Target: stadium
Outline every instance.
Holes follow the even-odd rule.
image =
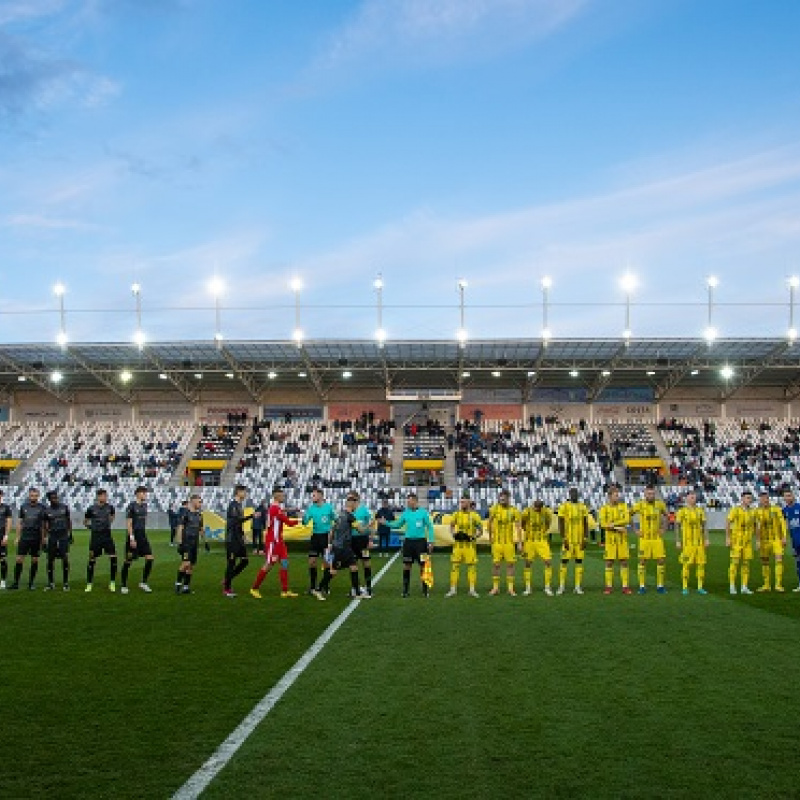
[[[800,282],[800,109],[796,5],[674,0],[342,0],[336,3],[212,3],[205,0],[0,0],[0,735],[7,751],[0,772],[0,798],[414,798],[790,798],[799,795],[793,763],[800,704],[793,689],[800,605],[800,346],[795,305]]]

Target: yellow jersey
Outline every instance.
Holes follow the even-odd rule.
[[[704,545],[704,527],[706,520],[705,510],[697,506],[692,508],[687,506],[678,510],[676,517],[676,522],[680,527],[680,531],[682,546],[685,548]]]
[[[618,527],[627,527],[630,523],[631,517],[630,510],[625,502],[619,502],[615,504],[608,503],[601,507],[600,512],[600,525],[602,529],[607,531],[610,529]],[[620,533],[624,531],[616,531],[612,530],[611,533]]]
[[[781,509],[773,504],[765,508],[759,507],[756,510],[756,517],[758,521],[759,531],[759,541],[766,542],[780,541],[785,539],[788,533],[785,519]]]
[[[661,500],[657,499],[652,502],[643,499],[636,503],[631,512],[631,516],[638,515],[640,528],[640,535],[642,539],[654,539],[659,538],[662,534],[662,519],[667,513],[666,504]]]
[[[732,541],[737,541],[746,542],[751,540],[754,533],[758,518],[756,513],[757,509],[752,507],[747,509],[741,506],[737,506],[732,508],[728,515],[728,520],[730,524],[731,534]]]
[[[504,506],[500,504],[496,504],[490,508],[489,516],[489,520],[491,524],[492,544],[511,544],[515,543],[516,535],[516,529],[521,520],[521,515],[518,509],[513,506]]]
[[[585,504],[581,502],[574,503],[570,501],[566,501],[559,507],[558,514],[559,518],[564,520],[564,540],[571,543],[583,542],[586,535],[586,528],[585,521],[588,520],[589,512]]]
[[[525,541],[543,541],[547,539],[550,530],[553,517],[552,511],[544,505],[539,512],[532,507],[526,508],[521,515],[521,522]]]
[[[474,511],[466,511],[458,510],[451,516],[451,525],[457,533],[465,534],[474,540],[477,536],[482,527],[482,521],[479,515]]]

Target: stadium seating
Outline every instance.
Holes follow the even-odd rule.
[[[195,430],[195,424],[189,422],[111,423],[98,422],[64,425],[30,467],[25,487],[9,487],[11,502],[18,503],[29,485],[35,485],[44,490],[57,489],[68,504],[77,508],[85,508],[92,502],[96,489],[101,486],[109,491],[109,500],[113,505],[122,507],[130,501],[135,485],[146,484],[151,490],[151,510],[166,510],[172,495],[179,488],[167,486]],[[34,435],[35,428],[26,435]]]
[[[669,467],[673,486],[667,493],[673,502],[682,491],[680,486],[692,486],[699,491],[702,503],[712,506],[727,508],[737,503],[744,488],[756,491],[766,489],[776,495],[782,485],[788,484],[797,489],[800,480],[800,421],[760,420],[754,421],[722,420],[712,423],[696,418],[680,418],[661,423],[659,429],[671,455]]]
[[[484,421],[479,425],[469,423],[459,432],[456,456],[458,494],[467,491],[474,500],[479,511],[484,514],[496,500],[501,487],[511,491],[512,503],[527,506],[539,498],[552,507],[557,507],[566,497],[569,487],[576,486],[584,502],[596,510],[605,500],[604,489],[611,479],[612,469],[609,453],[600,428],[581,421],[542,421],[530,428],[525,428],[518,422]],[[435,510],[446,511],[453,507],[455,500],[440,499],[431,504]],[[625,491],[626,500],[637,499],[642,490],[630,488]]]
[[[650,432],[649,426],[638,422],[627,422],[611,421],[606,426],[609,431],[613,449],[619,452],[620,458],[635,457],[654,457],[657,451],[657,447]]]
[[[29,457],[44,439],[48,437],[57,426],[55,422],[38,422],[25,424],[15,423],[0,423],[0,458],[7,459],[25,459]]]
[[[207,423],[202,425],[202,435],[195,449],[194,457],[198,459],[214,459],[227,460],[231,458],[244,432],[244,426],[237,424],[211,424]]]

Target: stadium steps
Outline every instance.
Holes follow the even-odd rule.
[[[652,439],[656,446],[657,450],[657,456],[663,460],[665,465],[668,466],[670,462],[670,454],[668,449],[659,429],[656,425],[652,424],[647,426]]]
[[[236,484],[237,466],[244,453],[248,437],[248,432],[244,432],[240,438],[232,454],[220,476],[220,487],[232,487]]]
[[[195,430],[191,439],[185,449],[184,453],[169,482],[169,486],[182,487],[185,471],[196,450],[202,435],[202,426],[198,425]]]
[[[402,426],[397,426],[394,433],[392,470],[390,480],[391,486],[403,487],[403,472],[404,450],[405,438]]]
[[[39,443],[35,450],[25,459],[21,460],[20,465],[9,475],[9,485],[19,486],[24,485],[27,480],[29,472],[40,456],[54,439],[62,432],[64,425],[58,425],[51,430]]]

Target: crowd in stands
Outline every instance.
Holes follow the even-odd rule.
[[[432,418],[428,418],[422,423],[414,421],[409,422],[404,425],[404,437],[405,437],[403,454],[405,458],[418,459],[443,459],[445,455],[445,447],[448,441],[444,428],[440,422]]]
[[[239,423],[233,424],[213,424],[207,423],[202,425],[201,436],[195,450],[195,458],[202,459],[227,459],[232,456],[244,431],[244,425]]]

